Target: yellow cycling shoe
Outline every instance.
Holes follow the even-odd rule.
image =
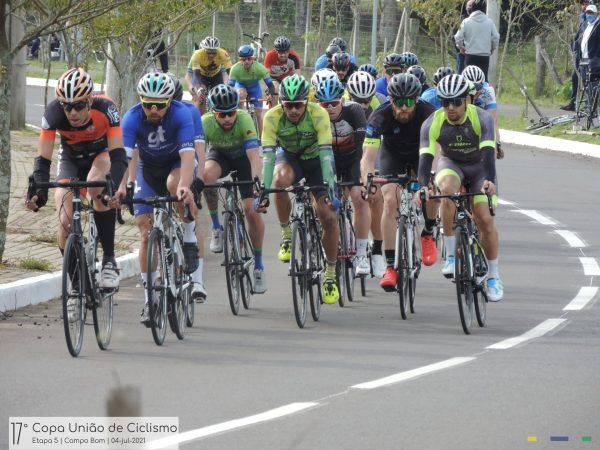
[[[339,298],[339,291],[335,281],[330,279],[325,279],[323,283],[323,300],[325,304],[333,304],[338,302]]]
[[[283,239],[281,243],[280,248],[278,254],[278,259],[282,262],[286,263],[290,261],[291,257],[291,240],[289,239]]]

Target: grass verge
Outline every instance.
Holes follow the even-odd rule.
[[[558,138],[594,144],[600,144],[600,136],[580,134],[567,134],[564,132],[573,130],[573,123],[570,124],[554,126],[550,128],[537,133],[538,135]],[[525,127],[532,123],[530,119],[499,115],[498,118],[500,127],[503,128],[515,131],[526,132]]]

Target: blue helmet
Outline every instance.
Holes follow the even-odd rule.
[[[377,78],[378,73],[376,67],[370,64],[363,64],[358,68],[360,69],[357,70],[366,72],[368,73],[375,78]]]
[[[254,56],[254,50],[251,45],[246,45],[239,46],[238,53],[238,57],[249,57]]]
[[[344,88],[342,84],[338,78],[330,78],[321,80],[315,89],[315,97],[320,101],[325,102],[330,101],[341,98],[344,92]]]

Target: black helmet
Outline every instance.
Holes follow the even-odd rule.
[[[340,47],[337,45],[331,44],[327,47],[326,52],[326,54],[327,58],[331,59],[334,54],[342,51]]]
[[[375,78],[377,78],[377,71],[376,67],[370,64],[363,64],[359,67],[358,71],[363,71],[368,73]]]
[[[239,105],[239,94],[234,88],[226,84],[220,84],[211,89],[208,96],[208,102],[211,109],[218,112],[227,112],[236,109]]]
[[[400,98],[416,98],[420,95],[422,88],[421,84],[417,78],[411,74],[404,73],[394,75],[389,81],[387,87],[388,92],[391,97]]]
[[[346,41],[342,38],[340,37],[336,37],[331,40],[330,45],[335,45],[339,46],[342,51],[346,51],[347,47]]]
[[[180,101],[182,100],[183,94],[183,88],[179,80],[174,74],[170,73],[168,73],[169,76],[172,80],[175,86],[175,91],[173,95],[173,100]]]
[[[351,59],[349,54],[345,52],[336,52],[332,57],[332,65],[335,70],[347,70],[351,63]]]
[[[274,48],[279,52],[283,52],[288,51],[291,47],[291,41],[285,36],[278,36],[274,41]]]
[[[408,66],[406,66],[406,62],[403,56],[397,53],[391,53],[384,57],[383,64],[384,68],[393,67],[400,67],[404,68]]]
[[[411,52],[404,52],[400,55],[404,57],[405,62],[408,67],[415,65],[419,65],[419,61],[417,55]]]
[[[433,83],[437,85],[441,79],[449,75],[451,75],[455,73],[453,69],[449,67],[439,67],[434,74],[432,78]]]
[[[426,83],[427,75],[425,71],[422,66],[416,65],[412,65],[407,69],[407,73],[411,74],[417,77],[418,78],[420,83],[422,84]]]

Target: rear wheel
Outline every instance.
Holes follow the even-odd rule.
[[[62,279],[62,294],[63,322],[67,346],[70,354],[74,357],[78,356],[82,346],[85,320],[86,316],[85,297],[85,291],[86,287],[85,278],[86,275],[85,270],[86,265],[82,247],[79,241],[80,237],[74,234],[70,234],[66,242],[64,252]]]
[[[148,243],[147,260],[148,276],[146,286],[147,291],[150,325],[155,343],[159,346],[163,344],[166,335],[167,323],[167,287],[168,283],[164,249],[162,239],[162,232],[156,228],[151,231]]]
[[[234,216],[229,212],[225,212],[224,217],[224,231],[223,248],[225,259],[225,267],[227,287],[231,310],[234,315],[238,315],[240,305],[241,289],[240,283],[241,279],[241,272],[239,252],[239,241]]]
[[[292,284],[293,302],[296,321],[299,328],[303,328],[305,326],[308,302],[310,295],[312,279],[312,275],[309,270],[309,250],[307,247],[306,237],[303,225],[298,222],[294,222],[292,226],[291,256],[290,261],[290,272]]]
[[[408,268],[408,254],[407,247],[408,243],[406,217],[401,216],[398,222],[397,229],[395,250],[397,267],[397,290],[399,298],[400,311],[402,319],[406,320],[408,316],[409,306],[409,286],[410,280]]]
[[[456,284],[457,296],[460,318],[462,327],[465,334],[470,334],[471,324],[472,326],[474,300],[473,296],[475,287],[473,283],[474,274],[473,273],[472,258],[466,234],[461,227],[457,227],[455,231],[456,246],[455,249],[455,271],[454,280]]]

